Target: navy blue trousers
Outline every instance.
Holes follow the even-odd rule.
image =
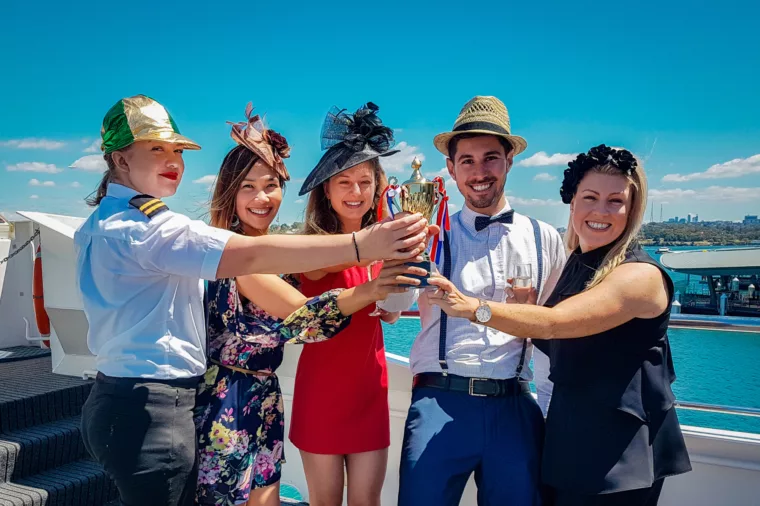
[[[544,420],[539,406],[529,394],[500,397],[474,397],[467,394],[432,388],[414,388],[412,402],[406,423],[400,468],[399,506],[458,506],[469,476],[474,472],[479,506],[538,506],[542,504],[540,484],[540,465],[544,434]]]

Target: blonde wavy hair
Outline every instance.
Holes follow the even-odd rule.
[[[602,282],[605,277],[623,262],[627,251],[636,240],[640,231],[647,205],[647,180],[643,166],[640,160],[636,158],[637,166],[630,176],[622,174],[620,169],[610,164],[597,166],[589,170],[584,176],[590,173],[595,173],[622,176],[628,180],[631,190],[631,198],[626,226],[620,237],[615,240],[615,244],[605,256],[595,274],[586,286],[586,290],[590,289]],[[575,232],[571,213],[564,241],[568,254],[576,250],[579,245],[579,235]]]

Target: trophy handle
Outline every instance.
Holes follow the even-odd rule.
[[[432,181],[435,183],[435,190],[434,210],[440,206],[444,199],[446,195],[445,186],[445,182],[442,177],[438,176]]]

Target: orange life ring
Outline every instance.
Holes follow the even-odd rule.
[[[50,321],[44,305],[44,296],[42,272],[41,249],[39,245],[36,251],[33,272],[33,303],[35,314],[36,322],[38,330],[43,337],[50,337]],[[46,347],[50,348],[50,340],[44,340],[43,343]]]

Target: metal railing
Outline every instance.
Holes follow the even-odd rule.
[[[760,409],[754,408],[718,405],[690,402],[677,401],[675,405],[678,408],[689,410],[725,414],[744,416],[755,417],[760,418]]]

